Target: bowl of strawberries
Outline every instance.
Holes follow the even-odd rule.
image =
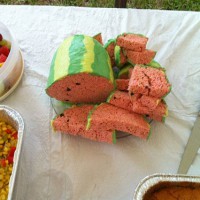
[[[22,55],[19,47],[16,41],[9,30],[4,24],[0,22],[0,102],[12,93],[19,83],[22,77],[24,69],[24,65]]]

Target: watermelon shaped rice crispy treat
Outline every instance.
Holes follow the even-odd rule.
[[[96,35],[92,37],[97,40],[102,46],[103,44],[103,42],[101,33],[99,33]]]
[[[163,98],[170,92],[171,86],[166,76],[165,69],[157,62],[153,60],[156,54],[155,51],[146,49],[148,38],[142,35],[129,33],[125,33],[114,39],[109,40],[103,47],[102,37],[101,32],[93,37],[82,35],[75,35],[66,39],[57,50],[52,61],[46,92],[50,96],[60,101],[70,103],[71,107],[55,118],[52,122],[52,126],[55,131],[60,131],[64,133],[83,137],[95,141],[110,143],[116,143],[116,131],[126,132],[142,139],[147,139],[150,132],[150,126],[145,118],[147,117],[156,121],[163,122],[168,114],[168,110],[167,105]]]
[[[119,107],[127,110],[132,111],[132,104],[130,94],[129,96],[128,92],[125,92],[116,90],[116,91],[113,92],[107,100],[107,102],[117,107]]]
[[[93,110],[90,115],[87,126],[87,130],[94,129],[103,130],[101,129],[112,130],[116,130],[125,132],[141,138],[141,139],[145,139],[148,137],[150,130],[150,126],[146,120],[140,115],[121,108],[106,103],[102,103]]]
[[[127,62],[126,56],[125,56],[121,47],[116,45],[114,51],[114,56],[116,65],[120,68]]]
[[[110,58],[112,67],[116,66],[115,65],[115,56],[114,51],[116,43],[116,40],[115,39],[112,39],[108,40],[108,41],[104,46],[104,47],[108,53]]]
[[[117,37],[116,44],[119,46],[125,48],[123,49],[127,49],[139,52],[144,51],[146,49],[146,45],[148,40],[148,38],[144,36],[130,33],[125,33]]]
[[[130,73],[131,73],[134,66],[130,64],[128,64],[124,66],[120,71],[117,78],[120,79],[129,79],[130,77]]]
[[[158,105],[155,110],[149,113],[149,118],[153,119],[153,120],[161,122],[165,122],[165,120],[168,115],[168,110],[166,102],[163,100],[158,104]]]
[[[124,91],[128,91],[129,79],[116,79],[116,86],[117,90]]]
[[[99,103],[106,100],[107,98],[114,89],[114,78],[109,56],[107,52],[101,44],[95,39],[91,37],[83,35],[75,35],[66,39],[60,46],[56,52],[53,58],[50,70],[47,86],[46,93],[51,97],[61,101],[73,103]]]
[[[151,62],[155,56],[156,54],[156,52],[152,50],[149,50],[145,49],[144,51],[140,52],[133,51],[131,50],[127,50],[125,51],[127,58],[128,62],[132,63],[133,64],[147,64]]]
[[[138,101],[144,106],[148,107],[150,111],[151,111],[155,110],[158,105],[161,101],[162,100],[155,97],[148,96],[140,94],[134,94],[134,96],[137,100]]]
[[[168,109],[166,104],[163,100],[158,104],[154,110],[148,106],[143,105],[140,100],[141,99],[138,99],[137,95],[133,95],[131,99],[132,105],[132,111],[139,114],[148,116],[151,119],[158,121],[163,122],[163,120],[168,114]]]
[[[132,73],[131,76],[128,87],[129,93],[137,93],[158,98],[161,98],[165,96],[170,92],[171,88],[171,86],[168,81],[165,73],[163,69],[162,71],[162,68],[156,68],[148,66],[140,65],[136,65],[134,68]]]
[[[83,105],[81,106],[76,106],[68,109],[64,111],[63,115],[58,116],[52,121],[52,125],[55,131],[61,131],[62,133],[74,135],[83,137],[92,140],[101,142],[114,143],[116,142],[116,138],[115,131],[113,130],[102,129],[100,130],[91,128],[90,130],[86,130],[87,119],[90,111],[95,107],[92,105]]]

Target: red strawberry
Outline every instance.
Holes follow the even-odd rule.
[[[0,41],[4,40],[3,39],[3,37],[1,33],[0,35]]]
[[[1,63],[5,62],[7,58],[4,54],[0,54],[0,63]]]
[[[0,48],[0,54],[5,54],[3,55],[8,56],[10,51],[10,50],[7,46],[3,46],[1,47]]]

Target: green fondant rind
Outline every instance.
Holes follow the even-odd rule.
[[[93,71],[96,74],[100,75],[108,79],[113,83],[114,81],[114,77],[112,68],[110,58],[107,52],[102,46],[99,42],[95,41],[94,50],[94,62],[91,67],[92,67]]]
[[[157,61],[153,60],[148,64],[146,65],[149,66],[156,68],[160,68],[165,69],[163,68],[162,67]]]
[[[108,97],[106,101],[108,103],[109,103],[115,93],[115,91],[116,90],[112,91],[110,95]]]
[[[120,66],[121,62],[120,64],[121,57],[120,59],[120,52],[121,50],[120,46],[116,45],[114,51],[115,62],[117,66]]]
[[[114,43],[115,44],[116,43],[116,39],[109,39],[105,45],[104,46],[105,50],[110,44]]]
[[[57,55],[57,51],[56,51],[53,57],[50,68],[50,71],[47,83],[47,89],[54,81],[54,70],[55,60]]]
[[[147,140],[149,140],[149,139],[152,134],[152,129],[150,125],[149,124],[150,128],[149,133],[148,132]]]
[[[69,64],[68,71],[67,75],[75,74],[81,72],[83,68],[82,62],[85,54],[86,52],[86,50],[84,42],[84,35],[76,35],[78,36],[74,36],[74,38],[69,49],[69,58],[70,62]]]
[[[117,140],[116,135],[116,131],[114,129],[112,136],[113,145],[114,143],[115,145]]]
[[[166,117],[162,117],[162,123],[165,123],[166,119]]]
[[[91,118],[93,113],[98,105],[95,105],[90,111],[87,118],[86,130],[89,130],[91,125]]]
[[[118,79],[121,79],[119,78],[123,75],[125,75],[129,73],[129,69],[134,67],[132,66],[134,65],[129,64],[127,65],[125,65],[120,71],[118,75]]]

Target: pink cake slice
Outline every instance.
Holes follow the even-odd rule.
[[[114,143],[115,141],[115,133],[112,129],[108,130],[103,128],[103,126],[101,130],[91,128],[90,130],[86,130],[86,126],[88,118],[89,112],[95,107],[92,105],[85,105],[81,106],[76,106],[68,109],[64,111],[64,113],[59,116],[58,116],[52,121],[52,125],[55,131],[59,131],[63,133],[78,136],[78,135],[88,139],[101,142]]]
[[[150,130],[150,126],[148,123],[142,116],[124,109],[115,106],[110,104],[104,103],[102,103],[94,109],[91,115],[90,120],[88,120],[87,128],[90,129],[96,129],[101,130],[103,127],[103,129],[112,130],[117,130],[132,134],[132,135],[145,139],[148,137]]]
[[[126,50],[126,55],[128,59],[129,62],[133,64],[146,64],[150,63],[153,59],[155,57],[156,53],[155,51],[145,49],[144,51],[140,52],[138,52],[130,50]]]
[[[129,92],[125,92],[116,90],[116,91],[111,94],[107,101],[109,103],[117,107],[119,107],[127,110],[132,111],[132,107],[131,98],[129,94],[127,93]]]
[[[156,108],[155,110],[149,113],[149,117],[154,120],[161,122],[164,122],[166,117],[168,116],[168,111],[167,104],[162,100]]]
[[[137,97],[138,95],[138,101],[140,101],[142,105],[148,107],[150,111],[151,111],[155,110],[159,103],[160,103],[161,99],[159,99],[155,97],[148,96],[139,94],[135,94]]]
[[[124,34],[122,35],[121,35],[117,38],[116,43],[117,45],[126,49],[127,49],[140,52],[145,50],[146,48],[146,46],[148,39],[147,37],[142,36],[134,34]]]
[[[168,109],[166,104],[163,100],[157,105],[155,109],[152,110],[149,106],[145,106],[141,103],[140,99],[138,99],[137,95],[135,95],[131,97],[132,103],[132,111],[139,114],[148,116],[151,119],[156,120],[154,121],[164,122],[164,119],[167,117],[168,113]]]
[[[99,33],[96,35],[92,37],[97,40],[102,46],[103,44],[103,42],[101,33]]]
[[[113,68],[115,64],[115,56],[114,52],[116,44],[115,40],[113,39],[109,40],[105,45],[105,48],[107,51],[111,60],[111,64]]]
[[[129,93],[137,93],[158,98],[162,98],[163,97],[169,93],[171,89],[171,85],[169,84],[165,73],[162,69],[163,68],[155,68],[147,66],[140,65],[136,65],[133,70],[131,76],[128,87]]]
[[[117,90],[123,91],[127,91],[128,89],[129,79],[116,79],[116,86]]]

